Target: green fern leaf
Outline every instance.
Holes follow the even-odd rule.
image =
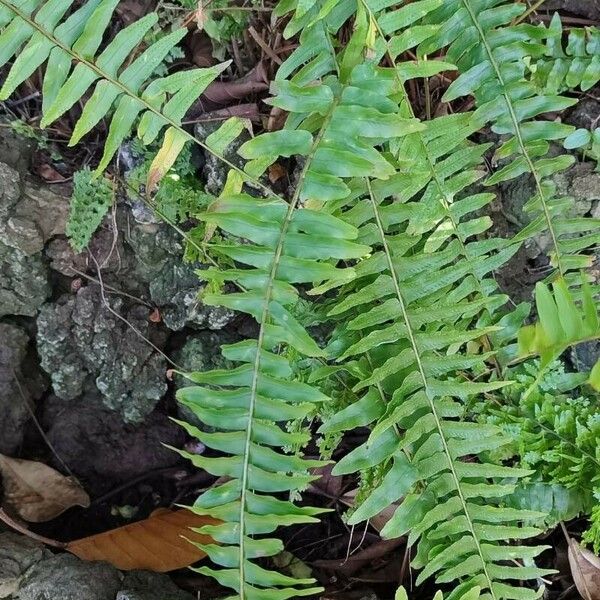
[[[59,24],[72,5],[70,0],[49,0],[37,10],[39,3],[31,0],[13,3],[8,0],[0,0],[0,20],[5,26],[0,36],[0,66],[6,63],[15,55],[15,60],[0,91],[0,99],[5,99],[42,64],[48,61],[43,83],[43,108],[42,127],[52,123],[72,107],[95,84],[94,90],[75,126],[71,143],[76,143],[114,109],[98,172],[105,170],[122,141],[132,132],[139,116],[138,136],[147,144],[154,140],[165,126],[174,129],[187,140],[196,140],[181,128],[181,120],[191,104],[228,64],[224,64],[206,69],[196,69],[153,80],[148,84],[155,70],[186,33],[186,29],[179,29],[165,36],[140,53],[128,66],[124,66],[131,53],[138,48],[148,30],[156,23],[157,14],[151,13],[119,32],[100,54],[96,54],[117,4],[116,0],[89,0]]]
[[[552,284],[553,294],[543,282],[537,282],[535,294],[539,322],[522,327],[519,332],[519,351],[520,357],[525,357],[539,355],[541,359],[542,370],[556,360],[568,347],[583,342],[600,338],[600,319],[597,306],[594,300],[590,285],[583,281],[582,292],[582,306],[577,305],[564,279],[559,279]]]
[[[488,185],[512,179],[524,173],[532,174],[535,185],[536,193],[524,208],[531,214],[532,222],[521,235],[525,237],[548,231],[552,245],[551,260],[560,275],[565,276],[571,271],[589,267],[592,259],[584,251],[599,242],[593,233],[574,242],[572,230],[564,223],[565,201],[559,197],[550,176],[569,167],[574,159],[569,155],[546,160],[550,141],[564,139],[575,130],[559,123],[536,120],[543,113],[562,110],[577,101],[572,99],[550,94],[538,95],[536,86],[526,79],[525,62],[542,58],[548,49],[542,42],[550,33],[543,27],[536,28],[525,24],[511,25],[511,21],[525,10],[524,5],[505,1],[485,0],[479,3],[468,0],[451,0],[423,19],[425,23],[439,26],[438,32],[420,44],[419,52],[428,53],[448,45],[447,58],[458,66],[460,76],[451,85],[443,98],[448,101],[467,95],[474,95],[478,106],[476,117],[483,123],[490,122],[495,133],[510,136],[497,154],[498,158],[509,159],[510,163],[495,173],[487,183]],[[596,225],[590,220],[586,231],[594,232]]]
[[[543,56],[537,59],[533,58],[528,66],[531,72],[531,80],[541,93],[552,94],[558,94],[570,90],[576,90],[587,91],[600,81],[600,30],[596,27],[589,27],[584,29],[570,28],[566,47],[563,47],[563,28],[559,14],[555,13],[548,27],[545,52]]]
[[[187,429],[208,447],[227,453],[224,458],[188,457],[197,465],[218,476],[232,477],[232,481],[201,496],[192,510],[224,520],[224,524],[204,530],[226,547],[205,549],[220,568],[202,567],[201,572],[236,590],[240,598],[284,598],[315,593],[315,588],[302,588],[309,581],[295,581],[255,566],[252,535],[272,533],[279,525],[314,521],[314,509],[299,509],[291,503],[274,498],[272,494],[303,489],[313,478],[306,470],[317,464],[286,453],[283,449],[302,446],[309,440],[308,434],[292,434],[275,425],[310,414],[328,398],[312,386],[296,380],[286,354],[292,350],[307,357],[325,357],[325,353],[292,315],[299,296],[293,284],[309,284],[336,287],[354,277],[354,270],[336,263],[360,259],[371,251],[357,239],[358,231],[353,225],[322,210],[324,201],[343,201],[351,192],[350,183],[357,173],[376,173],[386,179],[395,169],[379,148],[380,140],[409,134],[422,127],[415,119],[381,113],[356,103],[356,95],[345,95],[345,90],[361,85],[368,74],[359,65],[352,70],[344,86],[331,77],[324,83],[277,82],[272,103],[291,112],[283,132],[263,134],[244,144],[238,153],[248,160],[245,171],[258,160],[263,169],[280,156],[303,156],[303,169],[290,203],[274,197],[263,199],[240,193],[223,193],[200,219],[232,236],[247,239],[247,244],[217,244],[212,251],[230,256],[241,266],[231,269],[208,269],[201,276],[216,285],[233,284],[241,291],[205,295],[204,302],[224,306],[252,315],[259,325],[258,339],[223,347],[223,354],[241,365],[231,370],[188,374],[191,380],[202,386],[180,389],[177,398],[191,408],[204,423],[219,428],[217,434]],[[282,547],[269,538],[266,547],[274,549],[259,556],[269,557]]]

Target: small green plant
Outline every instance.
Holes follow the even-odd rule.
[[[515,383],[492,401],[479,402],[474,408],[475,413],[480,412],[480,421],[501,427],[510,442],[494,453],[494,461],[500,464],[508,460],[516,460],[518,466],[531,471],[530,480],[544,485],[541,496],[546,499],[562,497],[551,510],[543,504],[536,506],[537,511],[543,508],[553,515],[547,525],[556,525],[558,521],[582,514],[590,518],[591,525],[584,537],[597,548],[600,543],[597,504],[600,499],[600,407],[593,389],[585,386],[585,374],[567,373],[561,363],[555,361],[544,372],[544,376],[540,379],[541,367],[536,360],[512,369],[511,376]],[[521,506],[526,501],[532,504],[530,485],[518,491]]]
[[[58,160],[62,158],[53,146],[44,130],[37,129],[30,125],[19,119],[14,119],[9,121],[9,124],[11,128],[17,135],[34,141],[38,148],[48,151],[53,160]]]
[[[96,177],[88,167],[74,173],[73,182],[73,190],[70,205],[69,215],[66,227],[66,233],[74,250],[79,253],[87,247],[93,234],[100,225],[104,217],[114,202],[114,192],[112,183],[104,177]]]

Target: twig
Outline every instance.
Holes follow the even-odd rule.
[[[538,9],[546,0],[537,0],[528,10],[519,17],[515,19],[513,24],[516,25],[522,22],[526,19]]]
[[[106,296],[100,268],[98,262],[92,252],[89,252],[90,256],[97,267],[97,273],[101,296],[104,305],[108,311],[123,322],[139,336],[144,341],[167,360],[174,368],[181,371],[186,371],[182,367],[178,365],[160,349],[145,336],[132,324],[126,319],[111,307]]]
[[[254,40],[260,47],[276,64],[281,65],[283,61],[275,53],[263,39],[255,29],[252,25],[248,28],[248,32]]]
[[[61,549],[67,548],[68,544],[44,537],[32,532],[14,520],[0,507],[0,520],[16,531],[30,538],[49,546]]]
[[[28,402],[21,385],[14,367],[12,370],[14,379],[23,402],[41,436],[48,447],[70,476],[81,485],[81,483],[69,467],[60,456],[52,444],[41,426]]]
[[[104,284],[105,290],[109,293],[126,297],[153,310],[157,307],[149,303],[138,297],[108,285]],[[86,279],[91,283],[98,285],[100,285],[99,280],[69,265],[69,269],[75,274]]]

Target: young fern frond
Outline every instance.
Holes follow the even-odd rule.
[[[95,84],[94,90],[76,124],[70,143],[75,144],[115,107],[97,173],[105,169],[125,138],[130,135],[140,114],[137,132],[145,145],[154,141],[165,126],[169,127],[170,135],[185,140],[195,139],[180,127],[186,111],[204,90],[226,67],[227,63],[204,69],[194,69],[159,78],[152,75],[171,50],[186,35],[187,29],[179,29],[165,36],[147,48],[127,65],[127,60],[141,43],[145,35],[158,20],[156,13],[150,13],[124,29],[96,56],[118,0],[88,0],[60,23],[73,4],[73,0],[50,0],[40,5],[40,0],[0,0],[0,67],[15,56],[15,60],[0,91],[0,99],[4,100],[43,63],[47,62],[43,83],[42,127],[52,123],[72,107]]]
[[[600,316],[589,285],[584,279],[582,289],[582,305],[578,305],[564,280],[559,278],[552,284],[553,294],[543,282],[536,283],[535,296],[538,318],[538,322],[522,327],[518,333],[519,359],[535,356],[540,356],[540,368],[537,378],[524,394],[525,398],[531,394],[552,363],[560,357],[567,348],[580,343],[600,339]],[[590,382],[597,390],[600,386],[599,371],[600,360],[592,370]]]
[[[565,47],[563,43],[563,27],[559,14],[555,13],[548,28],[545,51],[543,56],[536,60],[532,59],[528,66],[531,74],[530,78],[540,93],[549,94],[556,94],[571,90],[587,91],[600,81],[600,31],[597,27],[577,28],[570,29]]]
[[[543,56],[546,47],[540,42],[547,34],[546,28],[523,24],[514,26],[508,24],[526,8],[523,4],[493,0],[449,0],[425,19],[425,23],[438,25],[439,29],[432,37],[421,44],[419,50],[423,55],[448,45],[447,58],[456,64],[461,74],[449,87],[444,97],[447,102],[473,93],[479,108],[475,113],[482,123],[490,122],[495,133],[511,136],[496,152],[496,160],[510,160],[509,164],[492,175],[485,184],[492,185],[512,179],[525,173],[530,173],[534,180],[536,193],[524,208],[533,215],[533,220],[521,234],[521,238],[547,231],[552,244],[551,261],[560,276],[591,265],[592,258],[584,252],[598,243],[598,235],[594,232],[595,226],[590,222],[586,235],[579,235],[586,229],[580,225],[575,231],[569,221],[561,216],[568,208],[571,199],[558,197],[551,176],[569,167],[574,161],[574,156],[566,155],[547,158],[550,142],[565,139],[575,128],[559,123],[535,118],[547,112],[560,111],[574,104],[577,100],[554,95],[538,95],[536,86],[524,78],[525,58]]]

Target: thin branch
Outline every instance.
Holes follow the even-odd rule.
[[[0,507],[0,520],[16,531],[34,540],[42,543],[46,545],[60,549],[67,549],[68,544],[39,535],[29,530],[12,518]]]

